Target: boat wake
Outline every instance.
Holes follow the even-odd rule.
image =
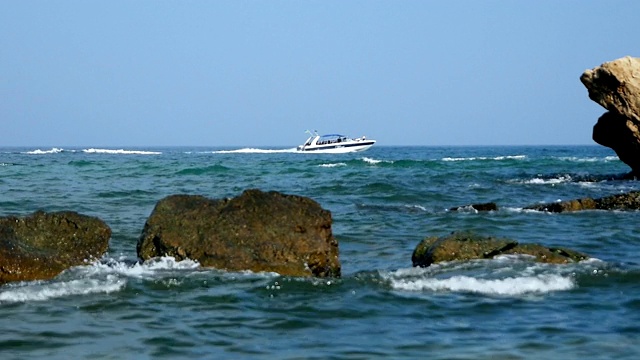
[[[241,148],[243,149],[227,150],[220,150],[207,152],[207,153],[222,154],[237,154],[258,153],[270,154],[273,153],[298,153],[297,148],[283,149],[270,149],[248,148]]]

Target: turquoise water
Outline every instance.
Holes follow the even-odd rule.
[[[522,210],[527,205],[589,196],[594,198],[640,189],[638,181],[617,180],[629,170],[609,149],[597,146],[513,147],[375,147],[361,154],[297,154],[291,149],[151,148],[100,149],[82,148],[0,148],[0,216],[28,214],[36,210],[73,210],[103,219],[113,230],[109,253],[99,262],[71,269],[50,281],[16,283],[0,286],[0,357],[4,359],[45,358],[112,359],[204,358],[209,359],[543,359],[637,359],[640,355],[640,277],[638,212],[601,211],[549,214]],[[200,194],[211,198],[234,197],[249,187],[308,196],[333,213],[333,233],[339,242],[343,276],[339,279],[301,279],[266,273],[232,273],[199,267],[197,263],[166,258],[138,265],[134,248],[145,221],[158,200],[173,193]],[[411,253],[423,237],[444,235],[456,230],[471,230],[480,234],[570,248],[589,254],[595,259],[566,266],[535,264],[527,258],[505,257],[493,260],[442,264],[423,269],[411,268]],[[447,211],[450,207],[494,201],[499,207],[497,212]]]

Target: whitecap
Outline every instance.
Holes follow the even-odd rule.
[[[419,205],[404,205],[404,207],[408,208],[410,210],[418,210],[426,212],[427,210],[427,208],[423,206]]]
[[[345,163],[330,163],[326,164],[321,164],[317,166],[321,167],[325,167],[327,168],[338,167],[347,166],[347,164]]]
[[[373,159],[368,157],[364,157],[360,159],[367,163],[374,165],[381,163],[393,163],[393,161],[387,160],[381,160]]]
[[[0,303],[8,303],[38,301],[42,301],[57,298],[78,295],[83,295],[103,293],[110,293],[122,290],[126,285],[126,281],[114,275],[109,275],[103,279],[87,278],[64,281],[42,282],[32,282],[9,286],[4,290],[0,292]]]
[[[522,160],[528,157],[525,155],[505,155],[507,156],[485,157],[445,157],[441,159],[442,161],[449,162],[465,161],[488,160],[494,160],[498,161],[507,160]]]
[[[380,276],[386,281],[393,290],[398,291],[404,296],[414,293],[424,294],[425,292],[438,293],[446,292],[461,293],[472,293],[490,296],[508,296],[517,297],[529,295],[538,295],[561,291],[567,291],[577,287],[576,274],[585,273],[591,273],[596,269],[605,265],[601,260],[591,259],[576,263],[557,265],[536,262],[534,256],[514,254],[497,256],[493,259],[485,259],[466,261],[441,262],[425,268],[418,267],[379,272]]]
[[[558,159],[563,161],[578,162],[604,162],[619,161],[619,157],[617,156],[607,156],[603,158],[597,157],[588,157],[584,158],[578,157],[559,157]]]
[[[553,185],[570,182],[572,181],[572,177],[567,175],[568,176],[561,176],[554,178],[547,179],[539,178],[535,178],[527,180],[519,181],[524,184],[546,185]]]
[[[113,154],[120,155],[124,154],[125,155],[157,155],[162,154],[162,152],[152,151],[131,150],[117,149],[108,149],[88,148],[90,149],[85,149],[81,150],[85,153],[96,154]]]
[[[39,149],[31,151],[24,152],[24,154],[37,155],[50,154],[54,154],[63,152],[64,150],[60,148],[54,148],[47,150],[43,150]]]
[[[115,274],[133,278],[139,278],[146,279],[155,277],[160,273],[172,270],[192,270],[200,267],[199,262],[188,259],[180,261],[176,261],[174,257],[167,256],[150,259],[142,263],[136,262],[132,263],[123,260],[125,259],[115,260],[111,259],[103,262],[96,262],[90,266],[75,268],[75,270],[83,272],[83,276],[92,276],[108,274]]]
[[[554,291],[570,290],[576,286],[573,278],[552,274],[540,274],[542,275],[531,276],[509,277],[501,279],[484,279],[467,276],[454,276],[444,279],[433,278],[415,279],[396,279],[391,282],[391,287],[397,290],[412,291],[420,291],[427,290],[434,291],[469,292],[490,295],[515,296],[533,293],[546,293]]]
[[[0,303],[40,301],[69,296],[116,292],[121,290],[126,286],[128,278],[145,279],[145,280],[162,278],[163,274],[169,274],[173,276],[175,271],[193,270],[200,267],[198,262],[190,260],[177,261],[172,257],[158,257],[142,263],[127,261],[123,258],[118,260],[110,259],[92,263],[85,266],[78,266],[67,270],[51,281],[35,281],[10,284],[0,291]]]
[[[527,156],[525,155],[513,155],[509,156],[498,156],[492,159],[495,160],[522,160],[527,158]]]

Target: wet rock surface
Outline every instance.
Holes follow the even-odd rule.
[[[100,219],[69,211],[49,213],[40,211],[28,216],[22,217],[13,216],[0,218],[0,284],[12,281],[23,281],[51,279],[63,271],[71,267],[85,264],[102,257],[108,248],[108,243],[111,236],[111,229]]]
[[[543,204],[525,207],[525,209],[550,212],[569,212],[585,210],[640,210],[640,192],[636,191],[620,194],[599,198],[598,199],[586,198]]]
[[[331,213],[309,198],[293,195],[286,195],[275,191],[267,192],[254,189],[244,191],[240,196],[230,199],[209,199],[202,196],[188,195],[173,195],[159,201],[145,225],[137,246],[138,256],[144,260],[160,256],[174,256],[176,260],[191,259],[197,261],[203,266],[235,271],[248,270],[256,272],[264,271],[293,276],[314,276],[321,277],[340,276],[341,269],[338,254],[338,241],[333,237]]]
[[[467,261],[477,259],[490,259],[500,255],[531,255],[537,262],[562,264],[575,262],[587,259],[587,255],[572,250],[561,248],[550,248],[535,244],[520,244],[515,240],[481,236],[470,232],[456,232],[443,237],[427,237],[417,245],[412,255],[412,262],[414,267],[426,267],[435,263],[453,261]]]

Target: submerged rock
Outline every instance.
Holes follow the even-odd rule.
[[[480,212],[489,211],[498,211],[498,207],[496,203],[492,202],[487,202],[489,203],[470,204],[470,205],[454,207],[450,208],[449,211],[457,211],[472,210]]]
[[[550,212],[564,212],[586,210],[640,210],[640,192],[635,191],[623,194],[618,194],[606,197],[596,199],[586,198],[536,205],[525,207],[525,209]]]
[[[338,243],[333,236],[331,213],[309,198],[272,192],[263,192],[259,190],[247,190],[236,198],[216,200],[194,195],[173,195],[159,201],[145,225],[137,246],[138,256],[144,260],[160,256],[173,256],[178,260],[191,259],[199,262],[202,266],[237,271],[245,270],[275,272],[283,275],[300,276],[340,276],[340,263],[338,257]]]
[[[84,264],[89,261],[102,257],[108,248],[108,244],[111,234],[111,229],[100,219],[72,212],[62,212],[48,213],[39,211],[27,217],[6,217],[0,218],[0,283],[15,281],[23,281],[51,279],[68,268]]]
[[[466,261],[476,259],[490,259],[499,255],[516,254],[533,256],[538,262],[563,264],[580,261],[588,258],[588,256],[574,251],[560,248],[549,248],[535,244],[520,244],[514,240],[480,236],[467,232],[455,232],[445,237],[432,237],[426,238],[417,245],[412,255],[412,262],[414,267],[427,267],[435,263],[450,261]]]
[[[640,59],[627,56],[601,65],[593,69],[587,70],[581,75],[580,80],[588,90],[589,98],[602,106],[608,111],[599,118],[593,129],[593,139],[596,143],[613,149],[621,160],[632,168],[632,175],[639,176],[640,170]]]

